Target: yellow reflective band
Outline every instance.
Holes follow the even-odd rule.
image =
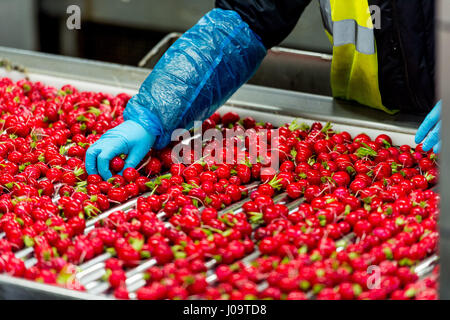
[[[329,34],[334,36],[333,41],[333,46],[339,46],[349,44],[354,44],[357,51],[366,54],[375,54],[375,39],[372,27],[365,27],[357,23],[358,19],[332,20],[332,14],[330,0],[319,0],[320,4],[323,23],[326,30]],[[346,0],[350,2],[354,0]],[[358,4],[361,0],[357,0]]]
[[[378,76],[378,64],[375,39],[372,20],[370,14],[368,0],[319,0],[322,14],[322,18],[326,33],[333,45],[333,57],[330,76],[333,95],[334,97],[354,101],[374,108],[379,109],[391,114],[398,112],[398,110],[390,110],[383,105],[379,89]]]

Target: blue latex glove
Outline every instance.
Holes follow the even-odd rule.
[[[160,149],[166,146],[170,141],[173,130],[180,128],[190,129],[194,121],[201,121],[207,118],[217,109],[229,99],[234,92],[252,76],[266,55],[266,49],[258,37],[235,11],[230,10],[214,9],[207,14],[194,26],[172,45],[159,61],[151,73],[141,86],[139,93],[130,100],[124,112],[124,120],[134,120],[149,132],[156,136],[155,148]]]
[[[85,166],[88,174],[100,174],[106,180],[112,177],[109,167],[109,163],[112,158],[121,154],[127,154],[125,165],[123,170],[129,167],[136,167],[151,148],[155,140],[155,136],[150,133],[139,124],[131,120],[128,120],[103,134],[100,139],[93,144],[86,152],[86,161]]]
[[[440,119],[441,105],[441,101],[439,101],[429,114],[425,118],[418,130],[415,137],[415,142],[419,143],[423,142],[423,147],[421,148],[425,151],[428,151],[432,149],[434,153],[439,153],[441,148],[440,135],[440,131],[441,123]]]

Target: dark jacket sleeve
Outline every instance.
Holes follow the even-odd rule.
[[[304,10],[311,0],[216,0],[216,7],[227,10],[235,10],[241,17],[261,39],[267,49],[277,45],[285,39],[294,28]]]

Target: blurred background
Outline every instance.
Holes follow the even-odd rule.
[[[132,65],[136,65],[166,34],[173,32],[182,32],[193,26],[200,17],[214,7],[214,0],[0,0],[0,46],[4,46],[84,58]],[[318,1],[312,1],[293,32],[281,45],[284,47],[324,53],[331,53],[331,47],[323,30],[318,3]],[[66,25],[67,18],[71,15],[66,12],[69,5],[79,5],[82,17],[80,30],[69,30]]]

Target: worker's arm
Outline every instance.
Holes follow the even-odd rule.
[[[164,148],[171,140],[171,133],[178,128],[190,128],[195,120],[204,120],[223,104],[243,84],[252,76],[266,54],[266,48],[263,42],[268,46],[277,41],[281,41],[281,36],[274,38],[275,31],[265,21],[269,20],[276,8],[286,9],[288,1],[248,1],[255,6],[249,6],[246,10],[236,2],[240,14],[233,10],[214,9],[207,14],[170,47],[141,86],[139,92],[129,102],[124,112],[124,123],[109,131],[88,149],[86,156],[86,168],[89,174],[100,173],[105,180],[112,176],[107,165],[111,159],[121,153],[128,154],[124,168],[137,166],[153,144],[156,149]],[[261,35],[257,34],[242,17],[245,13],[248,19],[253,16],[260,26],[253,24],[255,28],[259,28]],[[267,25],[267,35],[262,28],[262,25]],[[260,11],[256,17],[252,11],[253,9]],[[295,24],[291,23],[289,27],[293,28]],[[281,8],[279,3],[285,3]],[[278,23],[277,19],[272,23]],[[296,16],[296,12],[291,13]]]

